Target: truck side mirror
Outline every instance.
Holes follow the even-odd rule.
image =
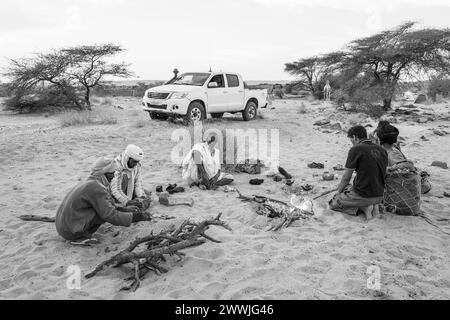
[[[211,82],[208,84],[208,88],[217,88],[218,87],[218,83],[216,82]]]

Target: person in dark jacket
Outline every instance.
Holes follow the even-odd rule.
[[[116,208],[114,201],[108,189],[110,182],[114,176],[114,172],[118,169],[116,162],[112,159],[102,158],[97,160],[87,181],[80,183],[76,186],[66,195],[57,211],[56,218],[56,229],[59,235],[73,244],[88,245],[93,244],[99,241],[91,237],[103,223],[107,222],[115,225],[129,227],[132,222],[136,222],[144,219],[143,215],[138,207],[130,207]]]
[[[363,212],[367,220],[370,220],[378,215],[379,211],[379,205],[382,201],[384,192],[386,173],[388,162],[388,157],[387,153],[384,149],[367,138],[367,132],[365,128],[361,126],[355,126],[349,129],[348,134],[353,146],[348,153],[344,174],[338,187],[337,194],[330,200],[329,205],[332,210],[339,211],[351,214],[357,214],[359,210]],[[356,176],[352,185],[349,184],[353,174],[356,170]]]

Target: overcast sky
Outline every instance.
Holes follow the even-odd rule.
[[[248,80],[282,80],[291,78],[283,71],[285,62],[338,49],[353,39],[395,26],[407,20],[419,21],[423,26],[449,27],[450,0],[303,0],[120,0],[0,0],[0,67],[6,66],[7,58],[17,58],[59,47],[86,44],[113,42],[122,45],[127,51],[119,58],[132,64],[131,68],[139,79],[169,79],[175,66],[181,71],[207,71],[211,65],[213,70],[223,70],[239,72]]]

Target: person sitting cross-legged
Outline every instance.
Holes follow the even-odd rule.
[[[331,209],[333,210],[355,215],[362,211],[368,221],[379,214],[379,204],[382,202],[385,185],[386,170],[388,163],[388,158],[387,153],[381,146],[374,144],[371,140],[367,138],[367,130],[362,126],[354,126],[348,130],[348,136],[354,146],[349,150],[344,173],[336,193],[329,203]],[[356,174],[352,185],[349,184],[355,170]]]
[[[183,169],[182,176],[185,182],[190,185],[197,185],[203,189],[214,189],[219,186],[224,186],[232,183],[234,179],[232,175],[224,173],[221,170],[219,151],[215,146],[217,142],[216,137],[213,135],[208,138],[206,142],[195,144],[188,154],[184,157],[182,164]]]

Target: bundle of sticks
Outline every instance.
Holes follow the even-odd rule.
[[[180,250],[201,245],[208,240],[217,243],[221,242],[213,238],[205,233],[211,225],[219,226],[231,231],[231,228],[224,221],[220,220],[221,212],[214,219],[206,220],[199,223],[195,223],[189,220],[185,220],[178,228],[174,226],[155,235],[152,232],[147,236],[134,240],[128,247],[111,258],[101,263],[91,272],[84,277],[89,278],[93,277],[103,270],[110,267],[114,268],[128,263],[133,265],[133,275],[125,280],[132,281],[130,285],[121,288],[121,290],[130,290],[134,292],[139,288],[141,280],[150,270],[158,274],[169,272],[168,269],[161,264],[166,261],[165,255],[176,256],[181,260],[185,254]],[[145,249],[137,250],[141,244],[144,244]]]
[[[264,196],[254,195],[251,197],[245,196],[240,193],[237,189],[238,197],[243,201],[251,201],[255,202],[259,204],[256,209],[256,213],[271,218],[278,218],[282,220],[278,224],[271,227],[268,231],[277,231],[283,228],[287,228],[295,221],[301,219],[306,219],[315,214],[314,213],[303,210],[293,206],[283,201],[278,200],[270,198]]]

